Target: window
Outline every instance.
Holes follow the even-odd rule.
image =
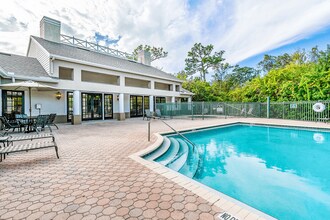
[[[155,82],[155,89],[162,90],[171,91],[172,89],[172,85],[163,83]]]
[[[175,88],[176,88],[176,92],[180,92],[180,85],[176,85]]]
[[[149,81],[137,79],[125,77],[125,86],[135,87],[144,88],[149,88],[149,83],[150,85]]]
[[[2,109],[3,114],[9,114],[14,116],[16,114],[24,114],[24,92],[22,91],[13,91],[3,90],[2,101],[3,104]]]
[[[68,80],[73,80],[73,69],[61,67],[59,67],[59,79]]]
[[[82,70],[81,73],[81,81],[86,82],[101,83],[115,85],[119,85],[119,76],[110,75],[106,74],[91,72]]]

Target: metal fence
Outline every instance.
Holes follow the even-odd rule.
[[[288,102],[280,102],[260,103],[256,102],[242,103],[216,102],[207,102],[163,103],[157,103],[155,108],[160,109],[162,115],[170,117],[190,118],[192,119],[196,118],[221,117],[249,117],[268,118],[285,119],[309,121],[330,121],[330,99],[325,101],[310,101]],[[325,110],[318,112],[314,111],[313,106],[317,103],[321,103],[325,106]]]

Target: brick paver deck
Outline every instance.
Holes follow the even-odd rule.
[[[125,121],[90,122],[75,126],[69,125],[60,125],[60,129],[54,131],[59,148],[60,159],[57,159],[53,149],[49,149],[11,154],[0,165],[0,219],[151,219],[214,219],[221,210],[205,200],[161,175],[156,173],[128,157],[128,156],[145,148],[156,141],[156,137],[153,135],[150,143],[147,139],[147,122],[140,119],[130,119]],[[174,127],[180,129],[201,126],[212,125],[234,121],[234,119],[209,119],[207,120],[171,120],[167,121]],[[152,133],[170,130],[159,121],[153,121],[151,125]],[[330,128],[328,124],[320,124],[321,126]],[[317,123],[304,123],[308,125],[314,125]]]

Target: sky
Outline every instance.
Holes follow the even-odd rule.
[[[225,50],[224,58],[232,65],[237,64],[250,66],[254,67],[262,58],[264,54],[276,55],[304,48],[308,49],[316,45],[323,49],[330,41],[330,0],[165,0],[147,0],[143,1],[129,0],[95,0],[91,1],[83,0],[76,1],[72,0],[41,1],[33,0],[1,0],[0,15],[0,52],[26,55],[30,35],[39,36],[39,21],[45,16],[61,21],[61,30],[63,34],[91,41],[130,53],[140,44],[146,44],[162,48],[169,53],[167,57],[153,62],[152,65],[162,69],[167,72],[174,73],[184,69],[187,53],[195,43],[212,44],[215,51]]]

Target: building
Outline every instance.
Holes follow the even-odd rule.
[[[192,92],[182,89],[182,81],[171,75],[151,66],[151,60],[150,53],[143,51],[139,51],[138,62],[128,58],[129,54],[72,37],[61,35],[61,22],[47,17],[43,17],[40,23],[40,37],[30,36],[27,56],[21,56],[10,54],[0,53],[0,70],[1,84],[26,80],[32,80],[58,88],[58,91],[32,91],[32,115],[57,113],[57,122],[64,122],[71,121],[75,124],[79,124],[83,120],[94,120],[117,119],[122,120],[126,118],[143,116],[144,109],[154,110],[155,103],[191,101]],[[28,90],[11,90],[1,89],[1,113],[28,113]]]

